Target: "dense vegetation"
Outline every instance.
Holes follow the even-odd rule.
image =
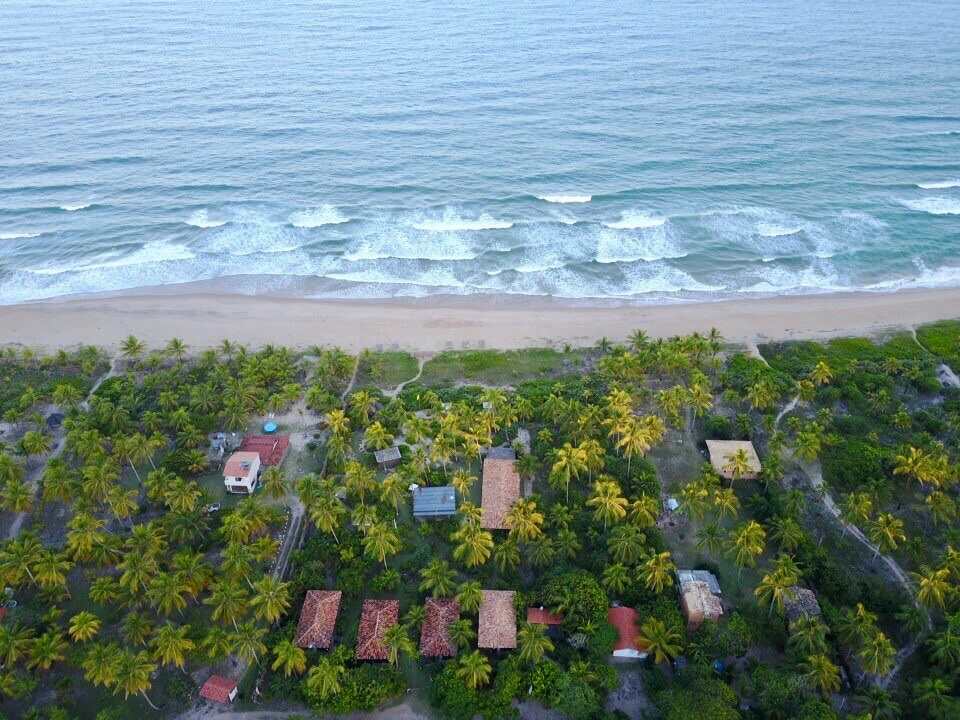
[[[93,349],[50,357],[8,352],[0,362],[8,381],[1,398],[8,429],[0,462],[4,541],[0,548],[0,573],[10,590],[0,631],[0,709],[10,717],[120,719],[158,710],[172,716],[197,700],[197,684],[215,670],[242,679],[240,703],[323,714],[373,709],[413,688],[445,719],[516,717],[515,700],[534,701],[572,718],[614,717],[645,699],[659,718],[948,718],[960,715],[960,539],[956,531],[960,390],[941,388],[935,369],[958,350],[940,326],[876,343],[859,339],[764,346],[761,359],[724,348],[717,333],[655,342],[636,332],[627,344],[574,352],[444,353],[425,363],[420,379],[394,394],[391,387],[414,379],[419,363],[404,353],[367,353],[358,358],[320,347],[301,354],[272,346],[255,352],[228,344],[194,356],[178,339],[152,353],[130,337],[107,378],[105,356]],[[207,432],[255,429],[270,414],[293,436],[294,451],[281,468],[266,469],[261,490],[251,498],[224,497],[221,475],[206,461]],[[484,447],[513,445],[527,493],[510,508],[508,532],[480,527],[480,476]],[[689,633],[676,597],[676,568],[710,569],[724,588],[725,617]],[[292,643],[301,603],[310,588],[344,592],[331,651],[303,650]],[[637,635],[650,652],[637,677],[638,694],[611,706],[606,699],[638,667],[610,662],[616,632],[606,619],[611,603],[638,610]],[[516,590],[517,650],[476,650],[481,589]],[[398,598],[402,622],[386,633],[387,663],[362,662],[353,657],[362,600]],[[450,630],[460,653],[450,660],[418,657],[424,598],[458,598],[462,617]],[[453,518],[417,523],[411,514],[408,485],[454,485],[460,502]],[[749,481],[746,455],[730,456],[724,481],[705,460],[704,439],[751,439],[763,462],[761,477]],[[794,585],[815,590],[823,615],[785,622],[785,602]],[[292,516],[303,509],[310,529],[288,565],[276,563]],[[526,622],[526,608],[542,605],[564,617],[557,631]],[[376,467],[372,451],[397,444],[403,461],[388,473]],[[46,424],[54,409],[66,415],[62,427]]]

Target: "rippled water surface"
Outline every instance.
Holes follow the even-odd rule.
[[[232,276],[238,291],[310,286],[316,294],[373,297],[455,292],[627,298],[657,301],[714,296],[960,285],[960,3],[954,1],[794,2],[747,3],[719,0],[624,3],[596,0],[560,3],[363,0],[344,2],[7,2],[0,3],[0,303]]]

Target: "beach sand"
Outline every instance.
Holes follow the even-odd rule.
[[[0,344],[17,344],[45,349],[91,344],[113,348],[130,333],[156,348],[175,335],[196,349],[217,345],[224,338],[254,346],[270,343],[298,347],[333,344],[351,352],[363,349],[401,349],[427,352],[478,347],[507,349],[536,346],[589,346],[602,337],[620,341],[639,327],[655,338],[708,330],[715,326],[728,341],[751,344],[764,341],[874,334],[960,316],[960,289],[918,290],[884,294],[866,293],[764,298],[664,305],[601,305],[509,296],[435,297],[421,300],[341,301],[258,295],[254,296],[194,292],[183,287],[147,293],[71,299],[0,307]]]

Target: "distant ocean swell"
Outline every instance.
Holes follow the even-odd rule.
[[[483,293],[583,298],[614,298],[654,302],[720,298],[743,295],[895,290],[960,284],[960,267],[931,259],[926,249],[904,253],[885,222],[861,212],[843,212],[816,220],[762,206],[727,206],[695,212],[664,213],[640,207],[602,208],[584,194],[541,197],[542,206],[524,204],[522,213],[508,206],[476,210],[449,207],[417,212],[363,212],[326,204],[287,212],[216,207],[183,210],[181,222],[165,232],[127,229],[109,250],[60,253],[53,259],[30,248],[50,231],[9,231],[0,235],[15,257],[30,258],[0,280],[0,302],[13,303],[79,293],[101,292],[241,276],[243,281],[230,285],[245,293],[284,288],[283,278],[322,280],[318,295],[367,298]],[[948,216],[960,213],[957,199],[929,193],[949,189],[938,182],[920,197],[900,199],[902,209],[920,216]],[[142,234],[157,238],[142,243],[131,239]]]

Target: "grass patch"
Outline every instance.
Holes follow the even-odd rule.
[[[919,341],[931,352],[941,358],[954,369],[960,368],[960,321],[952,320],[939,322],[917,328],[916,332]]]
[[[360,356],[356,387],[373,386],[383,389],[391,389],[403,382],[411,379],[417,374],[418,362],[414,356],[405,352],[366,352]]]
[[[449,351],[441,353],[425,364],[421,379],[424,385],[447,385],[463,380],[493,385],[506,385],[535,378],[573,372],[583,367],[584,355],[582,351],[561,352],[548,348],[532,349],[500,352],[492,350],[460,351]]]
[[[821,343],[809,341],[767,344],[760,346],[761,353],[772,367],[787,373],[795,378],[805,377],[819,361],[823,360],[836,371],[848,370],[854,363],[872,362],[881,363],[885,360],[892,358],[902,361],[920,361],[924,355],[923,350],[916,344],[908,333],[901,333],[893,336],[886,340],[878,343],[866,338],[840,338]]]

